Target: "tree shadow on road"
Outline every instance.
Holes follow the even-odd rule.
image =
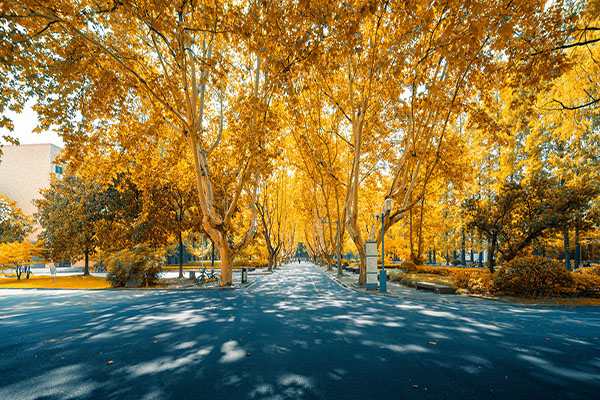
[[[0,398],[39,399],[209,398],[263,399],[345,398],[467,398],[483,395],[493,398],[581,398],[594,395],[600,387],[600,355],[599,350],[600,314],[596,309],[527,307],[480,301],[464,304],[441,303],[373,296],[341,289],[315,269],[305,267],[284,269],[262,279],[251,291],[181,292],[153,291],[85,292],[54,292],[31,296],[32,301],[18,301],[7,292],[0,293],[0,304],[4,305],[0,322],[6,340],[2,345]]]

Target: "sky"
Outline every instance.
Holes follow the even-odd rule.
[[[38,122],[37,113],[32,110],[33,102],[28,102],[24,108],[23,112],[19,114],[10,111],[3,114],[12,119],[14,126],[14,131],[10,133],[7,129],[0,128],[0,136],[6,134],[19,139],[20,144],[35,144],[50,143],[58,146],[62,148],[64,147],[64,141],[54,132],[33,133],[33,129],[37,126]],[[1,139],[0,140],[0,144],[6,144]]]

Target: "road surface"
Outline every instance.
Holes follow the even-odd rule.
[[[110,291],[0,290],[0,399],[335,399],[595,399],[600,392],[600,309],[591,307],[569,308],[531,307],[478,299],[442,302],[420,299],[400,299],[355,292],[339,286],[313,265],[306,262],[280,268],[274,274],[258,277],[252,288],[237,290],[201,291],[126,290]]]

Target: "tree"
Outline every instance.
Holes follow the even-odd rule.
[[[43,230],[40,236],[48,250],[49,258],[55,261],[85,259],[84,275],[89,275],[89,256],[95,254],[97,249],[98,239],[96,235],[97,223],[104,218],[106,203],[103,198],[103,193],[100,185],[85,180],[75,175],[67,173],[62,178],[54,177],[51,181],[49,188],[41,191],[42,198],[34,202],[39,210],[35,216]]]
[[[590,201],[600,194],[598,186],[592,183],[584,188],[573,190],[566,189],[555,180],[542,176],[536,176],[526,182],[508,182],[503,186],[498,194],[493,196],[491,200],[474,198],[467,199],[464,204],[464,209],[468,216],[468,226],[478,229],[486,236],[490,245],[489,250],[489,269],[493,274],[495,262],[494,256],[497,249],[502,253],[504,261],[508,262],[518,256],[538,238],[549,231],[555,229],[560,229],[571,217],[572,213],[577,212],[589,207]]]
[[[0,195],[0,243],[5,243],[9,242],[22,241],[27,235],[33,231],[33,225],[31,219],[24,214],[20,208],[16,206],[16,202],[12,201],[7,197],[1,194]]]
[[[178,242],[179,248],[179,278],[183,278],[183,256],[184,242],[183,237],[185,232],[193,228],[198,226],[193,216],[194,208],[197,203],[197,197],[194,186],[190,185],[185,185],[185,181],[164,181],[149,189],[145,199],[144,214],[151,223],[160,228],[163,232],[173,234]]]
[[[262,228],[268,255],[268,264],[267,268],[270,272],[277,264],[277,259],[283,245],[282,236],[282,222],[283,216],[280,206],[283,201],[283,194],[277,182],[273,182],[272,186],[268,184],[263,185],[261,191],[261,195],[258,200],[256,207],[262,223]]]
[[[301,184],[310,191],[302,212],[304,239],[316,255],[332,255],[335,227],[320,225],[321,218],[341,220],[341,237],[350,236],[361,259],[360,284],[365,281],[365,240],[382,241],[378,222],[371,218],[385,198],[393,198],[396,205],[384,222],[384,232],[408,217],[411,231],[418,238],[412,254],[420,259],[423,219],[415,214],[425,212],[427,199],[434,205],[440,186],[435,172],[449,155],[448,144],[457,143],[452,127],[466,117],[490,138],[501,133],[493,112],[496,94],[504,87],[512,108],[521,110],[534,103],[537,93],[548,93],[549,85],[572,65],[564,55],[576,34],[595,35],[596,29],[585,24],[595,20],[595,0],[581,23],[576,13],[563,13],[563,4],[521,0],[410,2],[393,0],[236,2],[184,2],[176,6],[153,0],[142,5],[129,1],[90,4],[71,1],[5,1],[0,8],[0,20],[6,28],[0,46],[0,67],[15,83],[10,92],[1,92],[0,106],[19,103],[17,85],[35,89],[42,128],[57,125],[67,144],[64,158],[74,163],[117,160],[113,178],[133,170],[134,183],[145,193],[141,170],[150,175],[158,157],[133,142],[167,151],[184,142],[190,159],[202,225],[194,229],[206,232],[221,252],[221,285],[231,285],[231,262],[254,238],[257,227],[256,190],[274,170],[274,164],[286,134],[291,132],[301,155],[292,161],[309,184]],[[585,38],[574,43],[579,50],[596,42]],[[100,162],[89,172],[98,174]],[[121,156],[132,157],[121,163]]]
[[[16,241],[12,242],[0,243],[0,269],[13,268],[15,269],[18,281],[20,279],[22,274],[26,273],[26,279],[29,279],[31,271],[31,264],[35,263],[33,259],[42,255],[42,248],[37,244],[32,243],[28,241]]]
[[[273,94],[277,92],[279,75],[284,73],[311,49],[295,37],[270,40],[274,32],[286,32],[281,25],[284,21],[292,28],[303,13],[295,4],[254,3],[239,5],[212,3],[183,3],[176,8],[158,1],[142,6],[129,2],[89,5],[65,1],[57,8],[53,2],[5,2],[0,17],[11,27],[8,52],[19,53],[13,60],[21,65],[23,80],[39,75],[44,83],[36,89],[45,96],[37,102],[43,126],[58,123],[72,155],[86,138],[88,129],[93,128],[91,121],[115,121],[123,111],[136,103],[140,110],[153,110],[186,142],[193,161],[195,179],[204,228],[221,252],[221,285],[231,285],[231,262],[238,252],[250,243],[256,232],[255,191],[258,179],[264,173],[269,160],[269,146],[274,118],[270,107]],[[239,225],[233,222],[241,210],[241,204],[250,209],[245,235],[238,235]],[[30,49],[25,53],[15,52],[23,47]],[[78,111],[86,116],[79,119]]]

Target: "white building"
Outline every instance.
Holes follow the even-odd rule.
[[[37,208],[33,203],[33,199],[41,199],[40,190],[50,187],[50,178],[52,173],[62,174],[62,167],[55,165],[55,159],[62,149],[52,144],[25,144],[18,146],[3,146],[0,158],[0,192],[11,200],[16,202],[17,206],[21,208],[26,215],[31,216],[37,212]],[[36,225],[36,230],[27,239],[36,241],[40,227]]]

